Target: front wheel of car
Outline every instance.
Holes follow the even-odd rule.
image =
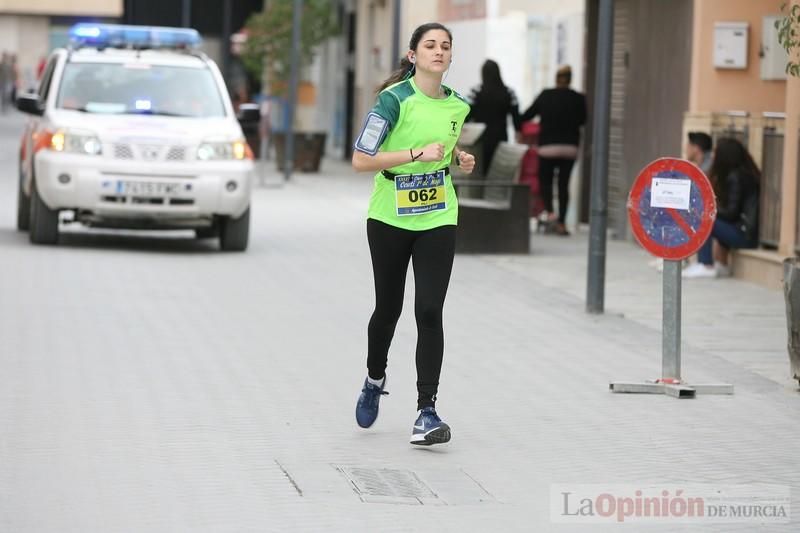
[[[49,208],[43,201],[39,195],[35,181],[31,187],[31,200],[29,238],[32,243],[41,244],[57,244],[59,233],[58,229],[59,217],[59,211]]]
[[[28,231],[30,226],[30,221],[31,201],[30,197],[26,196],[23,189],[22,175],[20,174],[18,185],[17,219],[17,229],[20,231]]]
[[[250,207],[238,218],[228,217],[223,217],[220,221],[219,236],[221,249],[224,251],[242,251],[246,250],[248,243],[250,220]]]

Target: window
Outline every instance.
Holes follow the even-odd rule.
[[[204,68],[150,65],[141,63],[121,64],[93,63],[68,63],[65,67],[57,103],[58,108],[76,110],[89,113],[161,115],[200,118],[225,117],[225,106],[210,69]]]

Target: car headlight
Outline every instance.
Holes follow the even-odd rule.
[[[234,140],[236,141],[218,142],[204,142],[198,147],[197,154],[197,159],[205,161],[212,160],[235,160],[252,159],[252,154],[247,144],[244,140]]]
[[[59,130],[52,134],[50,141],[50,147],[53,151],[76,153],[88,155],[100,155],[102,152],[102,146],[98,137],[93,132],[70,130]]]

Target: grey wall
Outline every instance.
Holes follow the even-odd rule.
[[[628,189],[642,168],[655,158],[667,156],[677,157],[681,156],[683,115],[688,109],[691,66],[692,32],[692,0],[637,0],[628,2],[629,41],[625,95],[624,136],[623,143],[624,161],[620,164]]]
[[[612,84],[611,129],[609,164],[609,227],[619,239],[630,235],[625,204],[632,182],[645,165],[656,158],[681,155],[683,113],[688,110],[691,63],[693,0],[616,0]],[[593,84],[597,19],[596,0],[587,0],[587,77],[587,96],[591,105],[593,97]],[[591,138],[591,118],[587,129],[587,157],[584,164],[583,187],[587,191],[590,178]],[[588,199],[581,207],[581,220],[588,221]]]

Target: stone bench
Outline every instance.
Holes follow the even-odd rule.
[[[525,145],[503,142],[498,147],[486,176],[482,179],[464,179],[454,178],[453,182],[459,192],[459,218],[456,247],[456,253],[529,253],[530,237],[529,208],[530,197],[528,184],[517,184],[522,158],[529,147]],[[467,191],[471,194],[461,194]]]

